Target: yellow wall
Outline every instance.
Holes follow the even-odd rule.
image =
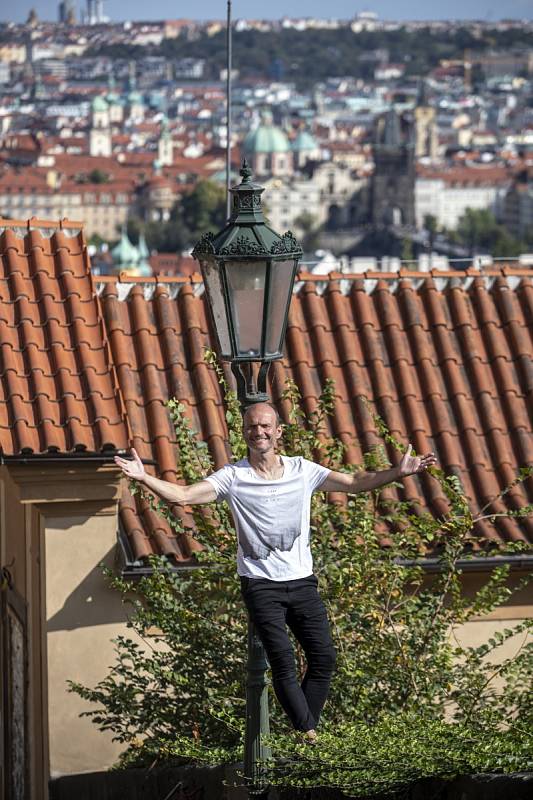
[[[121,747],[111,741],[111,734],[102,734],[87,717],[79,718],[81,712],[96,708],[67,689],[67,680],[73,680],[91,687],[104,678],[115,659],[112,638],[126,633],[124,609],[117,593],[106,585],[100,565],[102,561],[112,567],[115,553],[117,522],[116,516],[54,516],[52,507],[50,516],[45,516],[46,610],[50,776],[106,769],[117,760]]]
[[[530,586],[516,591],[507,602],[498,607],[483,617],[475,617],[468,622],[454,629],[452,634],[460,646],[479,646],[497,633],[513,628],[522,621],[533,617],[533,598]],[[514,656],[526,641],[531,641],[531,635],[526,636],[522,633],[509,639],[502,645],[494,650],[488,657],[491,663],[499,663],[506,659]],[[463,574],[463,589],[466,594],[471,596],[487,579],[487,573],[474,573]],[[509,588],[515,588],[528,575],[525,570],[516,569],[511,571],[508,583]],[[493,686],[498,687],[502,682],[496,678]]]
[[[27,633],[30,665],[28,706],[30,710],[29,727],[33,740],[30,761],[32,780],[31,800],[47,800],[47,777],[106,769],[116,761],[121,748],[86,718],[80,718],[78,714],[93,707],[67,689],[68,678],[92,687],[105,676],[114,660],[112,637],[126,631],[124,609],[117,594],[106,586],[100,564],[113,565],[116,552],[117,518],[120,476],[115,467],[42,465],[32,464],[0,468],[0,521],[2,564],[10,563],[14,586],[26,600],[29,609]]]

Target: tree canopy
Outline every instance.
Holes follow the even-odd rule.
[[[364,52],[386,48],[391,62],[406,64],[407,74],[421,75],[438,65],[440,59],[463,59],[465,48],[476,54],[495,48],[530,47],[530,32],[526,29],[515,29],[504,31],[489,28],[477,33],[466,26],[452,31],[435,32],[428,28],[410,31],[403,27],[390,31],[363,31],[355,34],[348,25],[335,30],[313,29],[302,31],[287,29],[265,32],[253,30],[235,31],[233,35],[233,61],[242,77],[261,76],[294,81],[302,86],[330,77],[349,76],[366,79],[373,73],[374,63],[360,59]],[[206,59],[207,78],[217,78],[226,64],[226,48],[225,31],[212,36],[202,32],[193,41],[182,35],[174,39],[164,39],[160,45],[141,48],[122,44],[104,46],[88,51],[86,55],[106,55],[116,58],[138,58],[147,55],[165,56],[171,59],[192,57]]]

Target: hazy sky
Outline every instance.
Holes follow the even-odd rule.
[[[363,9],[377,12],[381,18],[394,19],[477,19],[494,20],[502,18],[533,19],[533,0],[508,0],[503,4],[494,0],[449,0],[445,3],[428,2],[428,0],[405,0],[400,4],[395,0],[377,0],[366,3],[350,2],[346,0],[329,0],[328,4],[320,0],[270,0],[266,2],[245,2],[241,0],[232,0],[233,16],[253,18],[279,18],[283,16],[326,16],[348,19]],[[226,18],[227,0],[203,0],[197,3],[185,3],[174,0],[153,0],[149,3],[144,0],[104,0],[104,12],[113,20],[138,19],[166,19],[179,18],[214,19]],[[41,19],[57,20],[57,0],[3,0],[0,15],[1,20],[24,21],[29,11],[33,6]],[[73,0],[77,11],[86,6],[86,0]]]

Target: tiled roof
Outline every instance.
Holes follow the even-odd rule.
[[[121,396],[111,360],[98,301],[90,271],[87,251],[79,225],[65,223],[60,228],[55,224],[33,221],[27,224],[0,220],[0,447],[0,451],[7,455],[81,451],[98,452],[127,446],[129,436]]]
[[[490,269],[485,272],[385,275],[378,273],[321,276],[301,275],[291,307],[285,359],[271,368],[270,391],[283,416],[288,413],[280,397],[288,374],[299,384],[306,410],[313,410],[325,379],[335,379],[336,401],[330,429],[346,443],[348,461],[360,464],[362,453],[378,441],[373,421],[363,400],[366,396],[401,441],[411,441],[418,452],[435,451],[445,471],[459,475],[474,511],[482,507],[512,481],[520,466],[533,463],[531,412],[533,408],[532,338],[528,325],[533,318],[533,285],[528,270]],[[204,361],[204,347],[212,345],[200,275],[161,279],[91,278],[82,234],[69,238],[60,230],[47,239],[34,229],[24,239],[7,229],[0,238],[3,265],[0,315],[0,441],[5,454],[54,448],[70,453],[78,445],[99,452],[107,445],[121,449],[132,443],[143,458],[156,460],[160,477],[177,482],[175,436],[165,404],[172,396],[181,400],[194,427],[208,444],[217,467],[227,461],[227,434],[218,383]],[[121,519],[134,561],[159,551],[183,563],[198,546],[191,538],[173,536],[165,522],[126,492],[120,506]],[[438,515],[446,513],[447,504],[434,479],[427,476],[406,479],[403,496]],[[497,541],[532,540],[533,520],[497,519],[494,526],[487,519],[477,525],[478,535]],[[526,486],[518,485],[490,506],[490,513],[519,508],[533,499],[532,481]]]
[[[417,175],[421,178],[435,180],[440,180],[449,185],[490,185],[505,184],[511,181],[513,176],[511,170],[504,166],[457,166],[444,170],[420,165],[417,169]]]
[[[532,344],[526,321],[533,317],[533,286],[526,272],[505,277],[496,269],[486,278],[443,272],[424,278],[408,273],[401,279],[383,275],[308,277],[301,281],[291,307],[285,361],[272,367],[270,391],[283,416],[288,412],[280,399],[287,375],[292,376],[300,388],[307,411],[313,410],[325,378],[332,377],[336,383],[336,405],[330,428],[346,444],[348,461],[360,464],[362,453],[378,441],[372,419],[362,398],[368,398],[402,442],[411,441],[418,452],[435,451],[446,471],[460,476],[474,510],[481,508],[513,480],[520,465],[533,463],[530,411],[533,405]],[[143,457],[157,460],[163,478],[176,481],[174,435],[164,403],[175,395],[183,402],[194,427],[208,443],[217,468],[227,460],[226,433],[219,389],[203,358],[203,349],[211,343],[199,275],[186,279],[132,283],[129,288],[106,278],[102,283],[101,299],[106,326],[136,445]],[[170,536],[165,524],[145,508],[133,528],[133,501],[123,506],[122,518],[135,554],[140,557],[165,545],[165,552],[187,558],[191,540],[181,543]],[[438,515],[446,513],[447,503],[433,478],[407,478],[403,495]],[[500,520],[494,527],[485,520],[477,525],[477,534],[496,541],[527,540],[533,533],[532,521]],[[503,500],[492,503],[491,512],[519,508],[533,499],[531,481],[528,490],[518,485]]]

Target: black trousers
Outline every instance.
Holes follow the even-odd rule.
[[[241,592],[251,619],[264,646],[272,672],[273,688],[280,703],[290,719],[295,729],[305,731],[316,728],[328,693],[336,658],[325,606],[318,593],[316,576],[312,575],[306,578],[279,582],[261,578],[257,579],[241,577]],[[289,638],[287,625],[303,649],[307,662],[307,669],[301,685],[297,678],[294,651]]]

